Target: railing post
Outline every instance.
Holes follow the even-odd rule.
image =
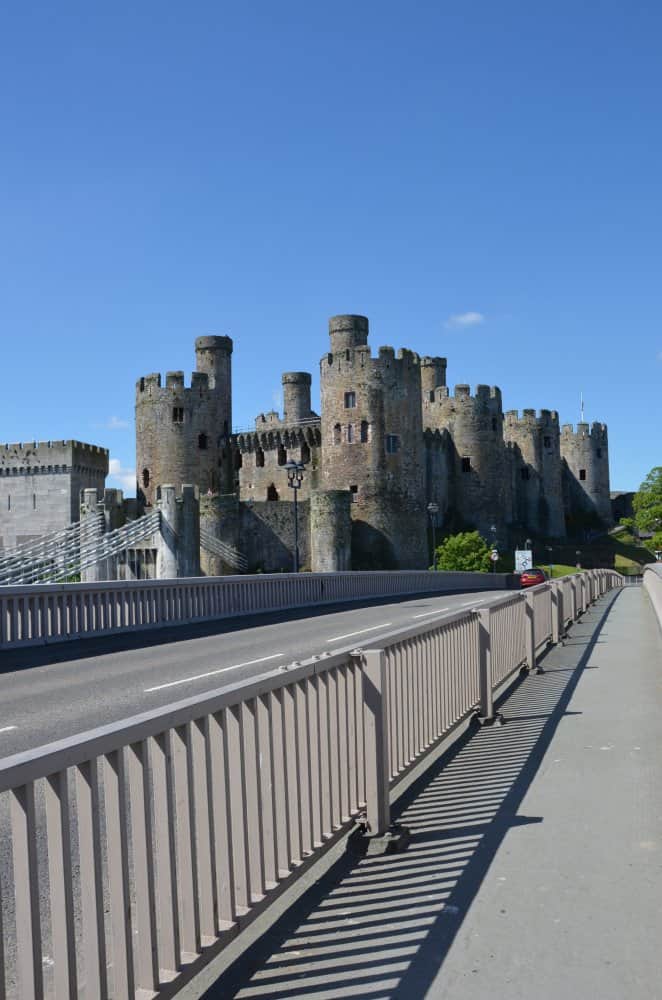
[[[525,639],[526,661],[529,672],[542,672],[537,666],[536,662],[535,647],[535,628],[534,597],[533,593],[529,592],[524,595],[525,603]]]
[[[563,634],[563,602],[562,585],[554,582],[551,585],[551,606],[552,642],[555,644],[562,642]]]
[[[365,711],[365,760],[366,782],[366,811],[369,830],[372,836],[382,836],[390,828],[390,802],[389,798],[390,756],[389,750],[386,663],[383,649],[362,650],[363,670],[363,699]]]
[[[480,699],[478,720],[481,725],[502,724],[504,720],[500,713],[495,713],[494,709],[491,652],[491,621],[489,608],[482,608],[471,611],[477,620],[478,628],[479,682],[479,691]]]
[[[576,576],[573,576],[570,581],[571,593],[571,599],[570,620],[573,622],[577,620],[577,589]]]

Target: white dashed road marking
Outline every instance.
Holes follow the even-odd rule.
[[[227,671],[249,666],[283,657],[285,654],[279,653],[253,660],[214,670],[198,675],[183,678],[160,685],[145,689],[145,693],[149,693],[161,690],[216,675]]]
[[[335,642],[379,629],[390,626],[392,623],[388,622],[371,627],[363,629],[326,640],[327,643],[331,643]]]

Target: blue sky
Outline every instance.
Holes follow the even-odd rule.
[[[448,356],[448,383],[500,384],[505,408],[556,407],[563,422],[577,422],[582,391],[588,418],[609,424],[612,488],[635,489],[651,466],[662,464],[661,198],[662,140],[660,128],[662,7],[652,3],[409,2],[270,2],[159,4],[26,3],[0,12],[0,326],[2,341],[1,441],[76,438],[110,447],[117,486],[132,481],[134,383],[146,372],[194,368],[193,339],[200,334],[225,333],[234,338],[234,423],[242,428],[278,400],[282,370],[311,370],[317,395],[317,364],[327,348],[327,317],[356,311],[370,316],[372,342]]]

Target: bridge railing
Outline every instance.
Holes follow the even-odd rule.
[[[172,996],[219,949],[364,813],[372,832],[382,832],[389,824],[389,792],[409,768],[473,712],[490,722],[495,691],[523,666],[536,667],[536,636],[542,645],[564,632],[567,621],[561,580],[524,594],[512,594],[478,610],[466,609],[381,636],[376,649],[338,651],[311,660],[0,761],[1,887],[10,887],[0,909],[13,944],[0,959],[0,997],[41,998]],[[597,569],[574,580],[574,590],[595,598],[621,583],[617,574]]]
[[[261,574],[249,576],[203,577],[179,579],[0,587],[0,649],[143,629],[148,629],[285,609],[408,594],[507,588],[515,579],[507,574],[451,573],[420,571],[395,572],[351,572],[332,574]]]
[[[661,629],[662,629],[662,563],[654,563],[644,566],[643,573],[643,585],[647,591],[654,609]]]

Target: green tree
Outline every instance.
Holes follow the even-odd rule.
[[[662,551],[662,531],[658,531],[653,534],[651,548],[657,551]]]
[[[635,524],[640,531],[655,531],[662,528],[662,465],[652,469],[646,477],[633,499],[633,507],[635,515]]]
[[[456,534],[448,537],[436,550],[437,560],[437,567],[442,570],[453,571],[488,572],[490,568],[490,550],[486,542],[477,531]]]

